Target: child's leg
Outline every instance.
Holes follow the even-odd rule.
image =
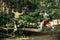
[[[50,24],[46,24],[47,27],[51,28],[51,31],[54,31],[55,30],[54,26]]]
[[[17,31],[17,27],[15,23],[14,26],[14,32]]]
[[[44,22],[41,22],[39,26],[38,30],[42,30],[42,29]]]
[[[50,23],[51,31],[54,31],[55,29],[55,28],[52,23],[53,22]]]
[[[54,27],[51,21],[50,23],[49,20],[45,20],[44,23],[45,23],[47,27],[51,28],[51,31],[54,31]]]
[[[17,31],[17,26],[16,23],[17,25],[17,20],[14,20],[14,32]]]

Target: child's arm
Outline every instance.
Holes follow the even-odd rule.
[[[25,13],[19,13],[19,15],[23,15]]]

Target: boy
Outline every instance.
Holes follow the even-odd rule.
[[[17,23],[19,16],[23,15],[23,11],[22,13],[17,12],[19,11],[14,12],[12,9],[12,13],[14,13],[14,32],[17,31]]]
[[[53,24],[52,26],[50,22],[49,24],[49,19],[50,19],[49,15],[43,10],[41,10],[39,14],[41,16],[43,16],[43,19],[40,24],[38,30],[42,30],[42,27],[44,23],[47,27],[51,27],[51,31],[55,31],[54,30]]]

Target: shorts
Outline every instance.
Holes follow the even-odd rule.
[[[14,24],[17,24],[17,21],[19,20],[15,19],[14,20]]]
[[[46,19],[42,21],[44,21],[44,24],[51,24],[48,22],[50,21]]]

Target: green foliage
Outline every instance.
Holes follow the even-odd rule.
[[[17,27],[21,27],[21,25],[26,26],[28,25],[28,28],[30,26],[35,28],[36,27],[37,28],[37,24],[38,24],[38,22],[40,22],[41,20],[43,20],[42,16],[39,16],[39,12],[40,12],[40,10],[42,10],[42,9],[45,10],[47,13],[50,14],[51,17],[52,17],[52,19],[57,19],[60,18],[60,4],[59,4],[59,1],[56,1],[56,0],[10,0],[8,1],[8,0],[6,0],[6,4],[8,6],[8,8],[10,8],[10,9],[15,9],[15,10],[18,10],[21,11],[22,9],[25,9],[26,12],[25,12],[26,13],[19,17],[19,19],[18,19]],[[13,18],[14,18],[14,14],[11,13],[7,14],[5,12],[3,13],[3,12],[0,12],[0,25],[13,26],[14,24],[13,24],[14,19]],[[16,34],[20,34],[21,33],[22,35],[23,31],[19,31]],[[1,3],[0,3],[0,6],[1,6]],[[27,24],[27,23],[29,23]],[[35,23],[33,24],[33,23]],[[33,26],[32,25],[33,25]]]
[[[0,24],[4,25],[9,23],[13,23],[13,16],[10,12],[9,14],[1,12],[0,15],[0,20],[1,18],[0,23]],[[1,20],[2,20],[2,21],[1,22]]]
[[[23,16],[20,16],[20,18],[19,18],[18,23],[19,25],[26,25],[27,22],[36,23],[42,20],[42,17],[41,16],[39,16],[39,13],[42,8],[44,10],[46,11],[47,10],[47,11],[50,11],[51,16],[55,19],[57,18],[60,18],[60,16],[59,16],[60,12],[59,12],[60,10],[59,10],[60,8],[59,2],[55,0],[55,1],[54,0],[43,0],[43,1],[42,0],[18,0],[18,1],[14,1],[14,0],[11,1],[11,0],[10,1],[7,0],[6,2],[7,2],[7,5],[12,7],[11,8],[14,8],[15,10],[18,9],[18,10],[24,9],[24,7],[26,7],[25,11],[26,10],[26,13]],[[4,24],[7,24],[7,23],[13,23],[13,17],[15,17],[11,13],[7,14],[5,13],[3,14],[3,13],[0,14],[1,16],[0,17],[1,20],[3,20],[0,23],[3,24],[4,21]],[[58,15],[57,17],[55,16]],[[23,1],[25,1],[23,2]],[[8,3],[8,2],[10,2]],[[13,5],[15,5],[13,6]],[[29,9],[27,10],[27,9]],[[56,11],[56,10],[58,10]],[[8,1],[8,2],[7,1]],[[17,5],[18,4],[18,5]],[[23,4],[24,4],[24,5]],[[12,5],[12,6],[11,6]],[[17,8],[18,7],[18,8]],[[59,8],[59,9],[58,9]],[[3,19],[2,18],[3,18]]]
[[[13,23],[9,23],[9,24],[4,25],[8,27],[13,27],[15,25]]]
[[[2,4],[0,1],[0,6],[1,8]]]
[[[27,23],[27,21],[25,20],[20,19],[18,22],[19,26],[24,25],[28,24]]]
[[[32,26],[36,26],[35,27],[37,26],[37,22],[40,22],[41,19],[39,15],[40,10],[38,9],[36,9],[35,12],[26,12],[22,17],[21,15],[18,21],[18,24],[21,25],[26,25],[27,27],[28,24],[27,23],[34,23],[36,24]],[[32,25],[29,24],[30,26]]]

